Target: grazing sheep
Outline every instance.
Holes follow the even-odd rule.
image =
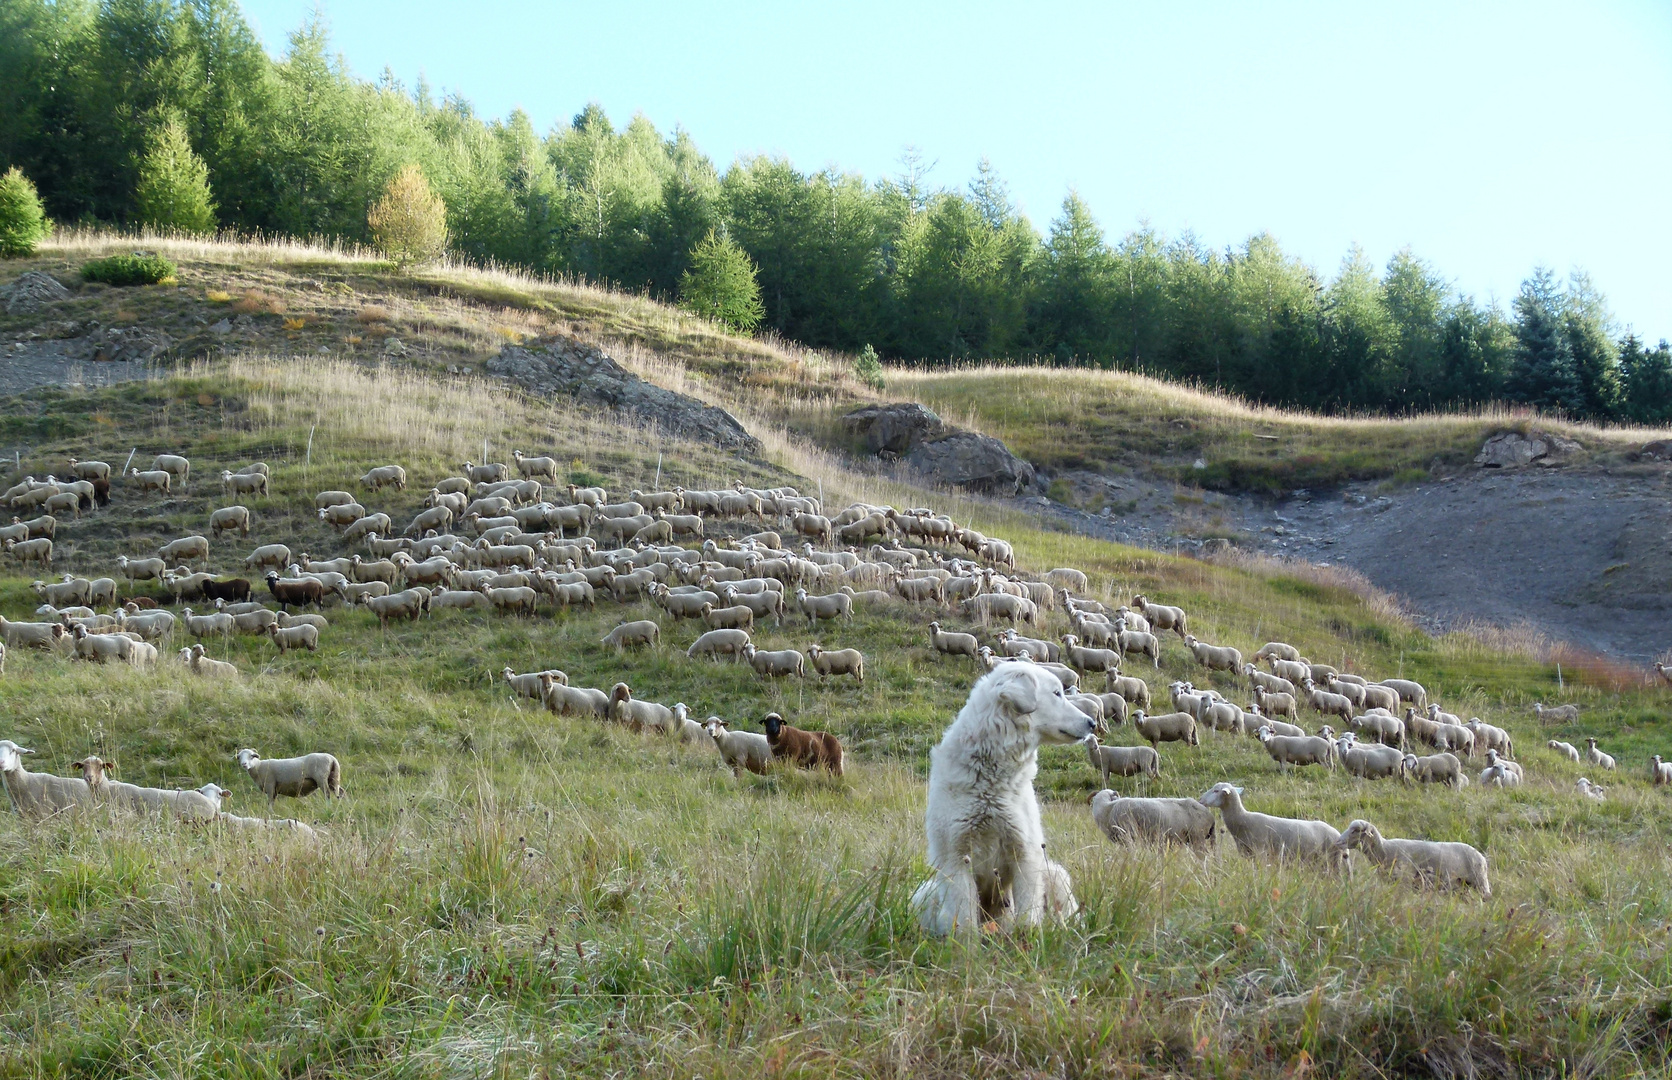
[[[764,775],[769,771],[775,759],[771,745],[765,735],[751,732],[732,732],[718,716],[709,716],[703,726],[714,741],[723,762],[731,767],[735,776],[740,777],[743,770]]]
[[[601,640],[602,644],[622,649],[631,646],[654,646],[659,644],[660,631],[658,624],[650,620],[641,620],[620,624]]]
[[[1091,765],[1100,772],[1102,787],[1107,789],[1111,775],[1124,777],[1144,774],[1157,779],[1160,774],[1160,758],[1156,749],[1150,746],[1104,746],[1093,733],[1086,737],[1085,743]]]
[[[1351,822],[1334,844],[1343,851],[1356,847],[1372,862],[1385,871],[1412,876],[1420,883],[1447,890],[1454,884],[1462,884],[1479,890],[1483,897],[1491,897],[1487,860],[1478,850],[1465,843],[1386,838],[1369,821],[1358,819]]]
[[[430,594],[426,589],[411,588],[398,592],[380,596],[362,593],[358,601],[379,617],[380,627],[386,628],[391,619],[406,619],[417,621],[428,606]]]
[[[815,770],[822,768],[839,777],[845,775],[844,749],[836,736],[827,732],[807,731],[788,725],[777,712],[767,714],[764,722],[766,736],[775,760],[788,760],[800,769]]]
[[[290,548],[283,544],[269,544],[258,547],[244,559],[244,564],[247,569],[274,568],[281,568],[290,564],[292,557]]]
[[[845,649],[827,650],[814,643],[807,650],[807,655],[812,668],[817,671],[821,679],[834,675],[852,675],[862,686],[864,682],[864,657],[858,649]]]
[[[700,635],[687,651],[687,658],[694,659],[701,656],[731,655],[734,659],[742,657],[744,648],[751,644],[748,632],[740,629],[728,628],[722,628],[707,631]]]
[[[43,773],[30,773],[24,767],[20,755],[36,753],[33,749],[24,748],[9,740],[0,740],[0,775],[14,810],[23,818],[40,819],[92,803],[91,792],[84,779]]]
[[[798,610],[807,616],[810,627],[820,620],[830,620],[841,618],[852,621],[852,599],[845,594],[837,593],[820,596],[810,596],[805,589],[798,587],[794,594]]]
[[[743,645],[742,653],[743,659],[751,665],[758,674],[769,677],[787,677],[792,675],[802,679],[805,675],[803,654],[795,649],[768,651],[757,650],[753,643]]]
[[[715,629],[728,629],[753,630],[753,613],[751,609],[741,605],[722,608],[715,608],[713,604],[705,602],[700,609],[700,615],[705,625]]]
[[[1173,630],[1181,639],[1187,636],[1187,616],[1182,608],[1150,603],[1141,593],[1133,598],[1132,605],[1138,609],[1156,630]]]
[[[152,471],[164,472],[177,479],[183,485],[189,481],[190,471],[190,462],[183,456],[167,454],[159,454],[154,459],[151,466]]]
[[[647,730],[670,733],[674,730],[672,709],[655,702],[633,698],[629,686],[624,682],[619,682],[612,688],[609,698],[609,718],[636,732]]]
[[[241,505],[236,505],[218,509],[212,512],[210,519],[211,533],[218,536],[222,533],[237,530],[241,537],[248,537],[251,525],[251,514],[248,508]]]
[[[1609,771],[1615,770],[1616,766],[1615,759],[1598,748],[1598,741],[1594,738],[1587,738],[1587,760],[1592,764]]]
[[[1298,662],[1301,654],[1294,646],[1280,642],[1267,642],[1251,657],[1254,662],[1276,658]]]
[[[329,797],[342,798],[346,793],[341,781],[341,768],[337,758],[327,753],[312,753],[298,757],[279,759],[263,759],[255,749],[245,748],[237,751],[235,759],[269,800],[269,817],[278,795],[296,798],[306,797],[317,790],[324,790]]]
[[[1106,673],[1105,691],[1119,694],[1129,703],[1144,708],[1150,707],[1152,701],[1149,685],[1141,679],[1133,676],[1123,676],[1111,671]]]
[[[405,490],[407,483],[407,476],[404,468],[398,465],[388,465],[371,469],[359,479],[360,484],[374,492],[391,485],[398,490]]]
[[[1267,725],[1260,726],[1256,734],[1273,760],[1279,764],[1281,771],[1286,772],[1290,765],[1300,765],[1317,764],[1332,769],[1336,767],[1336,747],[1327,737],[1313,736],[1279,736]]]
[[[4,541],[4,551],[14,556],[21,562],[38,562],[44,567],[50,567],[53,555],[53,540],[43,537],[24,541],[9,539]]]
[[[1256,686],[1253,694],[1254,704],[1257,710],[1271,716],[1285,715],[1294,718],[1298,717],[1298,705],[1294,695],[1287,693],[1269,692],[1261,686]]]
[[[1496,750],[1507,758],[1514,758],[1512,738],[1506,730],[1483,722],[1477,717],[1471,719],[1463,726],[1470,731],[1474,738],[1474,749],[1477,754],[1490,750]]]
[[[111,474],[111,465],[101,461],[79,461],[73,457],[69,457],[68,462],[74,475],[81,479],[90,481],[97,480],[108,480]]]
[[[40,580],[33,581],[31,588],[37,596],[47,603],[59,608],[88,604],[90,596],[91,583],[88,579],[74,578],[65,574],[65,580],[57,583],[50,583]]]
[[[1214,813],[1195,798],[1143,798],[1123,797],[1111,790],[1101,790],[1091,797],[1091,815],[1093,820],[1114,843],[1143,842],[1189,846],[1205,854],[1214,848],[1216,825]]]
[[[1242,654],[1235,648],[1214,646],[1200,641],[1190,634],[1184,634],[1184,642],[1199,664],[1211,670],[1221,670],[1235,672],[1242,668],[1243,664]]]
[[[1364,779],[1398,777],[1404,781],[1404,755],[1399,748],[1376,744],[1359,744],[1347,736],[1337,742],[1337,753],[1342,766],[1349,774]]]
[[[1577,764],[1581,759],[1579,750],[1570,743],[1556,740],[1549,740],[1546,747]]]
[[[1305,693],[1307,705],[1322,715],[1333,715],[1341,717],[1344,722],[1351,724],[1355,714],[1354,707],[1350,699],[1342,695],[1319,690],[1311,678],[1307,677],[1302,682],[1302,688]]]
[[[1397,717],[1385,712],[1367,712],[1350,721],[1353,727],[1383,744],[1403,751],[1407,744],[1405,724]]]
[[[1532,710],[1538,720],[1542,723],[1572,723],[1578,721],[1580,709],[1575,703],[1558,707],[1548,708],[1539,703],[1534,703]]]
[[[1401,701],[1410,703],[1413,707],[1420,711],[1425,710],[1427,705],[1427,691],[1421,684],[1413,681],[1400,679],[1382,679],[1380,685],[1391,689],[1397,693]]]
[[[287,609],[291,604],[300,607],[312,604],[317,608],[322,605],[325,588],[319,579],[312,577],[289,579],[281,579],[276,572],[270,571],[266,577],[269,592],[282,609]]]
[[[1406,773],[1423,783],[1441,783],[1460,789],[1467,786],[1468,779],[1458,758],[1449,752],[1442,752],[1422,757],[1411,754],[1404,755]]]
[[[1273,856],[1281,860],[1289,858],[1318,859],[1344,871],[1348,865],[1347,853],[1334,847],[1340,835],[1333,827],[1322,821],[1277,817],[1247,810],[1242,801],[1243,789],[1221,781],[1198,798],[1202,805],[1220,809],[1226,828],[1242,854],[1250,857]]]
[[[1132,713],[1132,723],[1139,735],[1156,748],[1161,741],[1180,741],[1192,746],[1200,745],[1196,718],[1188,712],[1178,712],[1150,717],[1141,710]]]
[[[30,647],[48,651],[56,650],[66,634],[65,626],[58,622],[16,622],[0,617],[0,640],[8,650]]]
[[[223,470],[221,474],[223,493],[230,495],[254,494],[264,497],[268,495],[268,477],[264,474],[236,474],[228,470]]]
[[[1606,790],[1603,786],[1594,784],[1585,777],[1579,777],[1575,785],[1580,794],[1594,801],[1599,802],[1605,801],[1605,794]]]
[[[1250,680],[1251,686],[1256,689],[1263,689],[1269,692],[1296,695],[1295,685],[1289,680],[1280,676],[1266,673],[1257,669],[1253,663],[1244,663],[1242,671]]]
[[[280,655],[291,649],[303,648],[311,652],[317,651],[320,631],[316,626],[306,623],[282,628],[276,623],[268,627],[268,633],[277,647]]]

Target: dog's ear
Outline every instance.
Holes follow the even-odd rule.
[[[1039,704],[1039,684],[1023,670],[1019,669],[1010,673],[1010,677],[1005,679],[998,692],[999,702],[1014,714],[1029,714],[1035,711]]]

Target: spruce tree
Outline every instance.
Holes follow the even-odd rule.
[[[680,302],[684,307],[738,330],[748,332],[760,323],[765,314],[754,264],[743,250],[724,233],[712,231],[692,250],[689,267],[680,278]]]
[[[16,257],[30,255],[39,241],[50,229],[34,184],[15,166],[0,176],[0,257]]]
[[[205,163],[193,152],[184,127],[177,119],[170,118],[156,128],[149,139],[147,151],[141,163],[135,197],[139,218],[144,224],[160,230],[197,234],[213,232],[217,223]]]
[[[1619,357],[1623,388],[1623,412],[1633,421],[1645,424],[1663,424],[1672,419],[1672,346],[1662,339],[1657,349],[1649,350],[1634,333],[1629,332],[1619,344]]]
[[[1511,373],[1507,389],[1513,399],[1545,408],[1558,408],[1577,415],[1583,412],[1584,399],[1573,356],[1563,324],[1563,299],[1552,274],[1547,268],[1538,268],[1523,285],[1514,303],[1516,318]]]

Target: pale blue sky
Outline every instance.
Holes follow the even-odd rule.
[[[806,170],[832,165],[874,176],[894,172],[907,144],[937,163],[931,182],[961,186],[986,154],[1042,232],[1070,187],[1080,190],[1113,240],[1140,220],[1223,247],[1262,229],[1329,275],[1355,241],[1379,264],[1407,244],[1467,291],[1506,303],[1533,265],[1588,269],[1621,321],[1652,337],[1672,336],[1672,1],[1468,2],[1048,3],[603,3],[323,0],[334,43],[363,78],[389,67],[410,85],[422,72],[438,92],[459,91],[489,117],[523,107],[542,131],[597,99],[618,124],[643,111],[664,132],[682,125],[721,167],[739,154],[780,153]],[[314,0],[242,0],[246,14],[273,52],[315,8]]]

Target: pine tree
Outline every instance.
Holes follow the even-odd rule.
[[[0,257],[8,258],[29,255],[50,229],[34,184],[15,166],[0,176]]]
[[[216,221],[206,164],[192,151],[183,123],[172,117],[153,130],[145,156],[141,162],[135,196],[137,212],[142,223],[157,229],[195,234],[214,232]]]
[[[390,180],[383,195],[370,209],[367,219],[377,247],[398,264],[437,258],[445,252],[447,240],[447,216],[445,204],[431,189],[422,172],[416,164],[407,164]]]
[[[1623,412],[1633,421],[1646,424],[1663,424],[1672,419],[1672,347],[1663,339],[1655,350],[1648,349],[1634,333],[1629,332],[1619,344],[1619,360],[1623,385]]]
[[[1617,350],[1608,333],[1609,317],[1604,300],[1587,275],[1576,272],[1570,280],[1563,320],[1563,330],[1583,399],[1583,414],[1591,419],[1605,420],[1617,417],[1625,401]]]
[[[754,265],[747,254],[725,234],[713,230],[692,250],[689,267],[680,278],[680,303],[686,308],[740,331],[749,332],[760,323],[765,314]]]
[[[1516,316],[1511,372],[1507,390],[1513,399],[1546,408],[1557,408],[1576,415],[1584,410],[1584,397],[1563,323],[1564,301],[1553,275],[1547,268],[1539,268],[1523,284],[1514,304]]]

